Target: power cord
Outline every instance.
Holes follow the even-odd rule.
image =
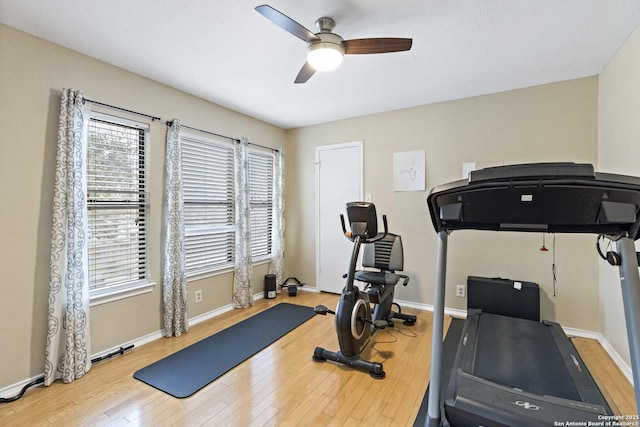
[[[0,404],[5,403],[10,403],[15,401],[21,398],[25,393],[28,389],[36,385],[44,383],[44,375],[37,378],[31,382],[25,385],[21,390],[18,395],[8,398],[0,398]],[[126,351],[131,349],[135,346],[132,344],[128,346],[123,347],[108,354],[103,356],[97,357],[91,360],[92,363],[96,363],[101,361],[112,357],[119,354],[122,355]]]
[[[34,386],[38,384],[44,383],[44,376],[42,376],[25,385],[22,389],[19,394],[13,397],[9,398],[0,398],[0,403],[8,403],[13,402],[17,400],[22,397],[29,388]]]

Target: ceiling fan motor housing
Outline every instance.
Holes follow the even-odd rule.
[[[325,33],[321,32],[315,35],[321,40],[317,41],[310,41],[308,44],[308,60],[315,69],[321,71],[328,71],[336,68],[342,61],[344,54],[344,48],[342,43],[343,39],[338,35],[328,32]],[[317,57],[320,61],[315,61]]]

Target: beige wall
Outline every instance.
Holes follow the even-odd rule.
[[[0,269],[3,273],[0,304],[0,388],[42,373],[47,305],[51,211],[59,99],[58,91],[64,86],[82,89],[90,98],[169,119],[179,117],[185,124],[233,136],[243,136],[267,146],[286,146],[286,276],[295,276],[313,286],[315,279],[315,175],[314,158],[316,146],[358,140],[364,140],[364,191],[371,193],[380,213],[387,213],[392,230],[404,236],[406,269],[413,279],[409,287],[398,289],[397,298],[430,305],[432,299],[436,241],[425,204],[426,192],[394,193],[392,188],[391,161],[393,152],[426,149],[427,188],[460,178],[463,161],[503,161],[507,163],[542,161],[569,161],[597,163],[598,81],[595,77],[436,104],[286,131],[221,107],[2,25],[0,27],[0,176]],[[558,277],[557,295],[554,299],[551,280],[551,252],[539,252],[542,235],[481,232],[455,232],[450,239],[447,306],[464,309],[465,301],[454,296],[454,284],[463,283],[469,274],[507,277],[536,281],[543,287],[542,315],[566,326],[599,331],[597,265],[591,237],[558,236],[556,246]],[[94,353],[155,332],[161,327],[159,286],[151,293],[91,308],[91,333]],[[151,212],[152,280],[160,282],[160,240],[165,126],[161,123],[151,123]],[[211,311],[231,302],[231,273],[190,283],[190,317]],[[255,291],[260,292],[266,264],[254,269]],[[204,302],[194,305],[193,290],[203,289]]]
[[[631,35],[604,69],[600,76],[599,103],[599,140],[598,149],[599,169],[604,172],[626,174],[640,176],[640,162],[638,156],[640,149],[640,26]],[[630,367],[630,362],[619,277],[616,269],[601,261],[600,266],[600,309],[602,332],[608,341]]]
[[[246,136],[252,141],[269,146],[282,146],[287,137],[284,130],[205,101],[107,64],[31,36],[0,24],[0,168],[0,269],[2,273],[0,307],[0,389],[43,372],[49,269],[49,253],[55,155],[59,108],[59,90],[66,86],[83,90],[87,97],[111,104],[161,117],[166,120],[178,117],[187,125],[235,137]],[[92,352],[96,353],[157,331],[161,328],[161,287],[157,284],[153,292],[107,304],[91,307]],[[151,279],[159,285],[161,263],[160,232],[163,183],[165,124],[156,122],[151,125]],[[196,316],[231,303],[231,273],[189,283],[190,317]],[[193,293],[195,289],[203,289],[204,302],[194,304]],[[261,265],[253,271],[258,279],[266,273],[266,265]],[[256,280],[256,293],[262,288],[262,281]],[[112,110],[104,110],[108,113],[119,114]]]
[[[426,188],[462,178],[462,162],[481,161],[503,161],[507,163],[565,161],[597,163],[597,77],[582,79],[407,109],[302,128],[290,131],[287,156],[286,191],[287,202],[286,219],[287,228],[286,245],[288,272],[309,283],[315,283],[315,238],[314,159],[316,146],[359,140],[364,140],[364,193],[371,193],[379,214],[387,213],[391,230],[403,236],[405,255],[405,269],[412,278],[409,287],[396,289],[397,299],[432,305],[436,236],[429,219],[426,203],[427,192],[394,192],[391,171],[393,153],[424,149],[426,153]],[[447,307],[466,309],[466,300],[455,297],[455,284],[464,284],[468,275],[498,276],[538,282],[543,290],[542,315],[566,326],[595,331],[599,330],[598,311],[597,261],[591,237],[561,235],[557,237],[556,248],[558,286],[554,298],[551,273],[552,252],[539,252],[543,235],[461,231],[450,236],[446,300]],[[551,248],[553,238],[547,237],[547,247]]]

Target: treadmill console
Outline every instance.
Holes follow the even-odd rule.
[[[637,240],[640,236],[640,178],[593,172],[593,165],[568,163],[543,163],[494,167],[472,172],[469,180],[458,181],[433,188],[428,195],[427,200],[433,225],[437,232],[444,230],[448,232],[460,229],[472,229],[502,231],[578,233],[605,234],[619,236],[625,235]]]

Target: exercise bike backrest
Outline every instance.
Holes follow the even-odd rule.
[[[382,239],[388,234],[388,228],[386,215],[383,215],[384,232],[378,235],[377,217],[375,205],[369,202],[349,202],[346,206],[351,232],[346,230],[345,220],[342,214],[340,216],[343,232],[349,240],[354,241],[359,235],[360,239],[360,243],[371,243]]]

